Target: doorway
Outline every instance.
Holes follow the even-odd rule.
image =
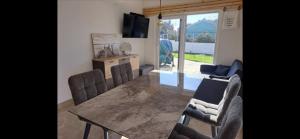
[[[160,70],[168,71],[172,71],[177,72],[179,63],[178,62],[178,54],[180,46],[179,42],[180,38],[180,18],[170,18],[168,19],[163,19],[161,22],[161,24],[159,30],[160,37],[159,42],[159,66]]]
[[[219,12],[212,12],[210,13],[205,13],[189,14],[178,16],[168,17],[164,17],[159,27],[159,69],[167,71],[187,73],[200,73],[200,66],[203,64],[213,64],[215,52],[217,36]]]

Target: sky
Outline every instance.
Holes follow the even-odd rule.
[[[174,27],[174,31],[175,29],[177,31],[179,27],[180,23],[180,19],[169,19],[167,20],[163,20],[163,22],[167,22],[171,21],[171,23]]]
[[[210,20],[214,20],[218,18],[218,13],[210,13],[208,14],[204,14],[190,15],[187,16],[187,24],[192,24],[198,21],[199,20],[201,20],[205,18],[205,19]]]
[[[209,14],[204,14],[188,15],[187,18],[187,24],[192,24],[196,22],[205,18],[205,19],[209,20],[213,20],[218,19],[218,13],[207,13]],[[171,19],[171,24],[173,24],[175,30],[177,30],[179,28],[180,20],[178,19]],[[163,20],[163,22],[167,22],[170,20]]]

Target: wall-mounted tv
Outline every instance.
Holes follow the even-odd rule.
[[[122,34],[123,38],[147,38],[148,36],[149,18],[145,18],[144,16],[139,14],[133,13],[128,14],[124,13],[123,24]]]

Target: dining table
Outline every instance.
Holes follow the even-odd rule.
[[[141,76],[109,90],[108,91],[69,109],[69,112],[77,116],[81,120],[94,126],[98,126],[103,128],[105,132],[105,139],[109,138],[108,131],[113,132],[130,139],[167,139],[175,126],[180,120],[182,115],[190,100],[201,83],[204,77],[199,73],[192,74],[166,71],[153,70],[147,75]]]

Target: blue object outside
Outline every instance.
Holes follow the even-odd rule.
[[[166,64],[170,64],[174,65],[172,51],[173,53],[173,49],[171,41],[166,39],[160,39],[160,49],[159,64],[161,65],[162,63]]]

